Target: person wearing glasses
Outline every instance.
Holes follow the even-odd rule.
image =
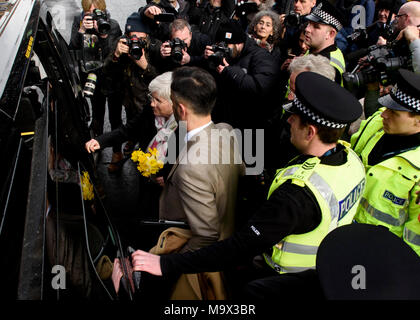
[[[396,30],[400,32],[409,26],[420,26],[420,2],[416,1],[410,1],[402,5],[399,10],[397,15],[395,16],[396,22]],[[385,45],[386,41],[383,37],[379,37],[377,44],[381,45]]]

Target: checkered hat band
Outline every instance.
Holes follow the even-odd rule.
[[[293,102],[297,109],[310,119],[321,125],[326,126],[330,128],[338,129],[346,127],[346,124],[339,123],[328,120],[313,112],[308,108],[299,100],[296,97]]]
[[[333,26],[338,30],[340,30],[343,26],[339,21],[339,20],[334,17],[321,9],[321,6],[317,6],[312,13],[313,14],[319,17],[324,21]]]
[[[404,106],[407,106],[412,109],[418,112],[420,111],[420,100],[411,96],[399,89],[397,85],[395,85],[392,90],[391,92],[391,96],[401,104]]]

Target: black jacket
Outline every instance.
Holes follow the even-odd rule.
[[[190,62],[183,66],[192,66],[203,67],[205,63],[204,60],[204,52],[207,45],[211,45],[211,41],[207,35],[198,32],[192,31],[192,37],[190,46],[187,48],[187,52],[190,56]],[[176,68],[181,66],[179,63],[175,62],[169,57],[165,58],[161,58],[161,60],[159,63],[161,72],[171,71]]]
[[[272,110],[272,101],[275,97],[274,89],[277,81],[279,67],[277,62],[271,54],[265,49],[258,46],[255,41],[247,37],[243,49],[238,58],[231,60],[228,59],[229,66],[225,68],[221,74],[216,74],[216,79],[219,91],[218,100],[214,113],[216,121],[225,121],[238,128],[262,128]]]
[[[143,71],[139,66],[126,55],[122,55],[116,62],[113,58],[113,54],[109,55],[105,61],[103,69],[104,74],[112,79],[114,87],[120,89],[123,93],[123,103],[125,107],[131,110],[137,110],[141,112],[148,103],[147,95],[149,83],[160,73],[157,68],[160,55],[159,50],[161,43],[160,41],[153,39],[149,39],[146,51],[146,58],[148,62],[148,67]]]
[[[209,1],[203,1],[202,5],[191,10],[190,11],[190,24],[194,27],[200,32],[208,35],[212,42],[214,42],[216,33],[220,25],[228,21],[233,11],[236,3],[232,0],[222,0],[222,7],[212,7]]]
[[[117,21],[112,19],[109,20],[111,27],[107,37],[103,38],[99,37],[94,49],[83,49],[84,35],[78,32],[83,18],[83,14],[74,17],[69,45],[69,49],[75,52],[75,56],[81,66],[83,65],[89,60],[99,61],[103,63],[114,51],[118,41],[122,34],[120,27]],[[96,91],[100,90],[103,94],[107,95],[116,91],[112,84],[112,79],[109,78],[103,75],[102,69],[99,69],[94,71],[97,76]],[[87,73],[81,72],[80,77],[83,83],[87,77]]]
[[[178,11],[170,4],[168,0],[156,0],[148,2],[146,6],[142,7],[138,10],[143,20],[150,26],[151,30],[151,36],[163,42],[170,38],[169,22],[161,22],[158,24],[153,20],[148,17],[144,14],[145,10],[151,6],[156,6],[162,9],[163,13],[173,13],[176,19],[183,19],[189,21],[189,14],[191,7],[191,3],[187,0],[178,0],[180,7]]]

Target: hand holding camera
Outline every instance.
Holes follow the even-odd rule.
[[[121,38],[118,43],[116,49],[114,53],[115,56],[119,58],[122,54],[128,54],[130,49],[128,45],[127,44],[127,39],[125,38]]]
[[[166,42],[162,44],[160,51],[162,58],[172,57],[170,58],[176,63],[182,65],[189,63],[190,59],[190,57],[188,53],[187,52],[187,44],[182,40],[178,38],[174,38],[174,39],[170,41],[166,41]]]
[[[86,33],[87,30],[94,29],[95,27],[95,22],[90,15],[85,15],[83,18],[79,31],[81,33]]]
[[[154,17],[161,14],[162,13],[162,9],[158,8],[160,7],[154,6],[153,5],[149,7],[144,11],[144,15],[151,19],[154,19]]]

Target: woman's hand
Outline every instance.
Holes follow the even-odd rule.
[[[100,145],[98,141],[94,139],[89,140],[91,141],[86,142],[85,147],[89,154],[90,153],[95,152],[95,151],[100,149]]]

